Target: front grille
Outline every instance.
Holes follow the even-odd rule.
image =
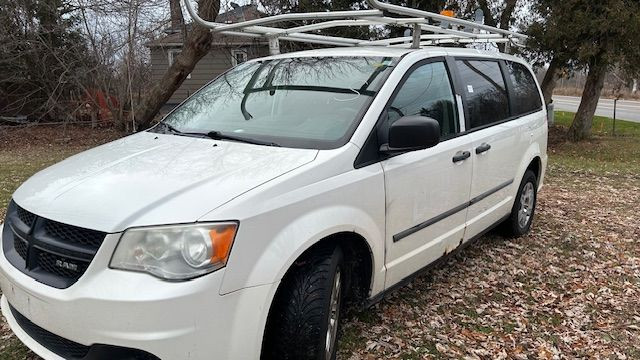
[[[31,227],[36,218],[34,214],[27,211],[20,207],[16,206],[17,210],[17,214],[18,218],[22,221],[22,223],[29,227]]]
[[[105,236],[104,233],[93,230],[67,225],[52,221],[47,221],[45,228],[47,235],[57,238],[62,239],[70,243],[86,246],[97,249],[101,244]]]
[[[25,261],[27,257],[28,247],[27,243],[14,236],[14,247],[19,256]]]
[[[66,359],[83,359],[89,351],[90,347],[71,341],[50,332],[38,326],[25,317],[12,306],[10,304],[10,310],[19,326],[33,339],[40,344],[58,355]]]
[[[86,262],[78,262],[76,263],[68,261],[63,257],[46,252],[39,252],[38,257],[38,266],[43,270],[50,273],[55,274],[61,277],[72,279],[78,277],[85,272],[88,265]],[[68,268],[71,267],[70,263],[76,265],[78,268]],[[66,267],[59,265],[60,263],[68,265]]]
[[[9,206],[2,240],[5,256],[15,267],[42,283],[58,288],[67,288],[77,281],[85,272],[105,238],[106,233],[64,224],[43,218],[24,210],[12,201]]]

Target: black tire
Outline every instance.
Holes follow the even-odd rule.
[[[529,232],[534,218],[537,201],[537,178],[534,172],[530,170],[527,170],[519,187],[510,216],[503,224],[503,231],[506,236],[511,237],[521,237]],[[532,204],[527,211],[529,215],[527,220],[523,222],[520,212],[525,206],[523,202],[524,201],[523,194],[526,190],[528,194],[531,188],[532,190]],[[529,196],[524,197],[528,199],[531,195]]]
[[[311,254],[297,262],[284,278],[276,294],[268,319],[263,344],[262,359],[267,360],[275,359],[288,360],[318,360],[335,359],[337,346],[337,335],[333,336],[333,343],[328,357],[326,347],[327,331],[329,327],[329,316],[334,313],[336,318],[334,332],[338,334],[340,321],[340,309],[345,291],[344,286],[345,269],[343,252],[340,247],[330,246],[325,246],[314,250]],[[331,311],[331,298],[337,276],[339,280],[337,303],[337,312]]]

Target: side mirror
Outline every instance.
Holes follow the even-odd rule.
[[[391,153],[412,151],[421,150],[433,147],[439,143],[440,137],[440,127],[439,122],[431,118],[420,116],[404,116],[393,123],[389,130],[389,143],[381,146],[380,152]]]

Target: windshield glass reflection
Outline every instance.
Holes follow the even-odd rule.
[[[221,76],[202,89],[166,117],[165,122],[175,129],[187,133],[207,133],[211,131],[277,143],[282,146],[309,148],[334,148],[347,142],[364,112],[379,89],[392,65],[392,59],[379,57],[304,57],[300,58],[278,59],[245,63]]]

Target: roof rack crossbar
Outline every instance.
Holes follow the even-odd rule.
[[[451,43],[513,43],[517,46],[519,40],[527,39],[526,35],[478,23],[416,9],[394,5],[377,0],[367,0],[372,10],[359,10],[280,14],[257,19],[227,24],[206,21],[199,16],[189,0],[184,0],[187,10],[195,22],[217,33],[236,36],[261,37],[269,40],[271,54],[279,53],[278,40],[282,40],[339,46],[370,46],[417,47]],[[338,27],[369,26],[373,25],[388,25],[406,27],[412,29],[411,35],[391,39],[369,40],[313,34],[307,32]],[[289,28],[269,27],[263,25],[292,20],[322,20],[318,22]],[[391,15],[405,16],[396,18]],[[422,34],[423,30],[431,34]]]
[[[471,37],[475,36],[475,34],[458,30],[442,28],[441,26],[430,25],[428,19],[420,18],[403,18],[381,17],[374,17],[370,18],[369,17],[365,18],[366,19],[376,21],[380,24],[394,25],[399,26],[403,26],[413,28],[413,25],[418,24],[420,25],[422,30],[429,31],[436,33],[456,35],[466,37]]]
[[[347,38],[301,33],[294,34],[287,34],[280,38],[283,40],[295,42],[305,42],[317,44],[321,44],[335,46],[356,46],[360,44],[362,40],[351,39]],[[264,38],[270,33],[275,33],[276,28],[268,28],[266,29],[262,29],[258,32],[238,31],[227,31],[219,32],[222,34],[232,36],[256,38]],[[252,30],[257,31],[258,29],[254,29]]]
[[[501,39],[447,39],[435,40],[421,41],[420,44],[422,46],[431,46],[443,44],[454,44],[461,43],[459,44],[482,43],[509,43],[511,40],[503,38]],[[410,48],[412,45],[412,43],[404,43],[400,44],[395,44],[389,45],[389,47],[398,48]]]
[[[280,36],[285,36],[289,34],[301,33],[305,32],[318,30],[337,27],[348,26],[365,26],[376,25],[379,23],[373,20],[359,19],[344,19],[340,20],[334,20],[317,23],[290,28],[283,29],[279,29],[274,33]]]
[[[466,20],[459,19],[425,11],[391,4],[376,0],[367,0],[370,6],[376,9],[399,15],[417,17],[421,17],[442,22],[446,22],[467,27],[467,28],[484,30],[489,32],[498,33],[511,36],[522,39],[527,39],[526,35],[521,34],[514,32]]]
[[[359,18],[369,16],[378,16],[382,15],[382,11],[378,10],[358,10],[354,11],[339,11],[321,12],[299,13],[294,13],[275,15],[257,19],[228,24],[219,25],[211,29],[216,32],[227,30],[231,30],[244,28],[248,26],[258,25],[262,25],[284,21],[301,20],[337,19]]]
[[[484,42],[488,40],[507,40],[499,35],[495,34],[478,34],[472,39],[460,37],[453,37],[449,35],[437,34],[426,34],[420,36],[420,40],[446,40],[459,41],[463,39],[468,42]],[[411,35],[406,37],[400,37],[370,41],[364,41],[361,45],[380,45],[385,46],[392,45],[396,43],[405,43],[414,39]]]

